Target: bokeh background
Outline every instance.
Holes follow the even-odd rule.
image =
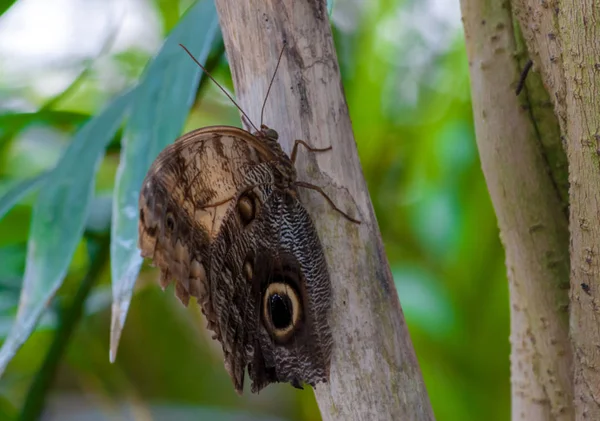
[[[335,0],[332,21],[344,85],[361,161],[398,291],[437,420],[509,420],[509,329],[508,296],[504,259],[495,218],[481,170],[474,136],[468,74],[458,0]],[[66,280],[44,314],[37,329],[0,379],[0,420],[27,419],[26,406],[44,405],[43,420],[320,420],[311,387],[299,392],[287,385],[273,385],[257,396],[237,397],[224,370],[218,344],[210,340],[195,302],[185,309],[169,290],[164,294],[157,285],[155,271],[145,266],[137,282],[116,363],[108,362],[111,293],[110,270],[106,266],[88,296],[72,336],[59,336],[70,322],[60,315],[72,302],[92,259],[83,240],[73,258]],[[190,0],[0,0],[0,198],[18,183],[54,167],[77,129],[119,93],[134,85],[167,36],[194,1]],[[0,219],[0,342],[7,336],[15,316],[24,269],[29,228],[36,192],[30,193]],[[107,232],[111,214],[111,198],[120,151],[119,135],[108,148],[97,177],[93,207],[86,226],[87,232]],[[202,84],[184,130],[208,124],[240,124],[238,112],[211,82]],[[222,46],[216,45],[211,56],[213,74],[225,87],[233,88]],[[58,342],[64,346],[54,376],[46,369]]]

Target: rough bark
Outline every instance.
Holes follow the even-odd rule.
[[[554,103],[555,112],[559,120],[569,163],[571,260],[570,288],[570,333],[574,357],[573,368],[575,413],[578,420],[600,419],[600,341],[598,302],[600,295],[600,258],[599,254],[600,234],[600,202],[599,197],[600,169],[598,160],[600,137],[600,3],[596,0],[540,2],[532,0],[514,0],[517,15],[526,38],[529,52],[541,71],[546,86]]]
[[[498,220],[501,238],[505,249],[511,299],[511,344],[512,420],[569,420],[573,418],[571,369],[572,361],[569,342],[567,313],[569,278],[569,235],[565,204],[564,163],[557,138],[557,124],[535,89],[519,98],[514,94],[521,69],[509,3],[490,0],[461,0],[470,72],[476,135],[483,170]]]
[[[239,103],[257,126],[260,121],[261,107],[284,40],[287,45],[266,106],[264,123],[278,131],[283,148],[289,153],[294,139],[303,139],[315,147],[333,146],[332,152],[313,154],[300,148],[297,166],[299,179],[321,186],[337,205],[362,221],[360,226],[350,223],[333,210],[317,192],[304,191],[300,194],[316,224],[324,247],[332,281],[334,299],[330,322],[334,338],[330,383],[316,386],[315,392],[324,420],[433,420],[433,415],[399,302],[358,158],[340,78],[339,69],[324,1],[310,0],[217,0],[216,2],[236,92]]]

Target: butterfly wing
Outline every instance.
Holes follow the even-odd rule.
[[[227,209],[232,206],[231,200],[243,186],[247,169],[270,158],[268,152],[260,148],[260,143],[250,134],[240,129],[220,126],[203,128],[188,133],[163,150],[152,164],[143,183],[139,200],[139,246],[143,257],[151,258],[161,270],[161,287],[165,287],[174,279],[176,294],[186,306],[190,295],[197,296],[210,323],[212,317],[208,293],[209,288],[207,276],[211,245],[220,231]]]
[[[222,344],[226,367],[238,392],[242,391],[246,366],[253,381],[252,391],[256,392],[272,382],[289,382],[299,388],[302,381],[313,385],[328,378],[332,342],[328,324],[331,291],[323,250],[310,217],[291,186],[282,186],[281,172],[294,167],[281,150],[275,151],[252,135],[238,128],[203,128],[183,136],[163,151],[152,165],[144,181],[140,196],[139,244],[144,257],[151,257],[161,270],[161,284],[164,288],[171,280],[175,280],[176,295],[187,305],[190,295],[197,297],[208,320],[208,326]]]
[[[275,188],[269,179],[272,175],[271,162],[254,167],[255,178],[264,182],[250,192],[255,207],[254,218],[245,221],[235,209],[225,218],[221,232],[215,241],[211,264],[211,296],[217,318],[216,323],[225,356],[225,365],[239,393],[243,388],[244,369],[248,367],[254,393],[273,382],[289,382],[299,388],[302,381],[312,385],[328,379],[332,340],[328,324],[328,313],[331,297],[329,277],[322,248],[311,219],[293,191]]]
[[[257,391],[271,382],[289,382],[297,388],[303,382],[313,386],[320,381],[328,381],[332,341],[328,319],[331,306],[331,286],[323,249],[310,216],[293,191],[277,192],[270,199],[269,208],[273,209],[269,220],[278,242],[268,249],[263,249],[264,259],[257,264],[256,283],[260,282],[261,299],[257,338],[261,355],[255,355],[248,374],[253,379],[252,392]]]

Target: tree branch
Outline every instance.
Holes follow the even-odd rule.
[[[217,7],[239,103],[257,124],[268,84],[284,41],[287,46],[266,106],[264,123],[278,131],[284,148],[289,152],[295,139],[303,139],[314,147],[333,147],[333,151],[316,154],[300,150],[296,165],[299,179],[322,187],[339,208],[361,220],[361,226],[351,223],[337,213],[317,193],[304,191],[301,196],[314,220],[324,247],[333,286],[333,305],[330,322],[334,340],[330,383],[316,386],[315,392],[324,420],[397,420],[399,416],[412,420],[433,420],[433,415],[403,316],[358,158],[340,78],[339,69],[324,1],[310,0],[216,0]]]
[[[571,364],[572,359],[568,334],[567,296],[569,267],[568,253],[569,237],[566,215],[560,191],[549,170],[542,137],[552,133],[547,130],[539,130],[529,104],[520,103],[514,92],[522,67],[516,57],[516,44],[511,11],[506,2],[490,0],[462,0],[461,4],[469,62],[476,136],[483,170],[498,220],[501,238],[505,249],[511,299],[511,341],[512,420],[571,420],[573,415],[572,400]]]
[[[600,340],[598,303],[600,299],[600,225],[598,221],[600,214],[599,188],[600,184],[600,168],[598,160],[600,140],[600,48],[598,41],[600,37],[600,11],[597,0],[583,0],[579,2],[540,2],[532,0],[513,0],[528,46],[539,66],[559,120],[568,158],[570,187],[569,196],[571,249],[570,300],[570,333],[574,355],[573,367],[574,377],[575,419],[600,419],[600,350],[598,346]]]

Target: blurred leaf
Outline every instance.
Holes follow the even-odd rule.
[[[14,288],[12,280],[0,279],[0,317],[0,339],[4,339],[10,332],[12,325],[15,309],[18,301],[19,285],[15,282],[19,279],[15,279]],[[84,304],[84,312],[85,316],[90,316],[110,308],[112,295],[109,287],[102,285],[94,289],[90,294]],[[48,309],[42,314],[35,327],[34,332],[50,330],[55,330],[58,324],[58,318],[55,309]],[[0,257],[3,257],[1,252]]]
[[[85,116],[80,120],[81,115],[77,113],[60,111],[53,111],[59,104],[79,90],[85,81],[89,78],[94,66],[100,57],[106,54],[113,45],[118,32],[115,30],[110,33],[103,43],[96,57],[91,58],[84,61],[82,69],[69,86],[59,93],[48,99],[40,108],[37,112],[29,113],[19,113],[0,115],[0,125],[3,129],[0,132],[0,146],[9,140],[30,124],[36,121],[43,121],[51,124],[58,125],[57,123],[73,125],[83,121],[90,116]]]
[[[24,127],[30,124],[40,122],[59,126],[63,125],[68,126],[79,124],[90,118],[89,114],[67,111],[62,111],[46,109],[42,108],[40,111],[27,113],[11,113],[0,115],[0,125],[4,131],[5,130],[10,127]]]
[[[24,180],[18,183],[7,192],[0,198],[0,219],[16,204],[26,195],[38,186],[41,182],[45,180],[49,173],[45,172],[38,176],[30,179]]]
[[[433,274],[429,273],[422,267],[414,265],[402,265],[392,269],[393,278],[400,298],[403,310],[407,317],[415,321],[413,324],[436,339],[443,340],[451,333],[456,321],[455,317],[447,291],[439,285],[439,281],[435,279]]]
[[[140,187],[148,169],[158,153],[180,134],[194,99],[201,75],[200,70],[178,44],[184,44],[200,62],[205,61],[219,32],[218,19],[213,1],[201,0],[191,7],[167,39],[157,56],[149,65],[142,80],[137,88],[130,118],[124,132],[124,143],[114,191],[111,252],[111,268],[113,287],[113,303],[111,327],[111,343],[110,360],[114,361],[120,336],[142,260],[137,246],[138,230],[138,200]]]
[[[31,202],[25,198],[21,199],[21,202],[25,204],[21,206],[16,206],[0,220],[0,247],[8,246],[18,244],[25,246],[28,238],[31,220],[32,208],[31,209],[32,204],[24,205],[28,202],[30,203],[34,201],[33,196]],[[21,272],[18,278],[22,278],[23,272]]]
[[[240,411],[235,411],[225,408],[214,408],[186,405],[149,405],[144,412],[148,414],[146,419],[159,420],[195,421],[200,420],[223,421],[285,421],[282,418],[249,413]],[[124,421],[134,421],[141,418],[135,415],[140,413],[139,409],[131,405],[122,405],[113,412],[107,413],[100,408],[86,407],[79,402],[71,402],[65,398],[62,403],[66,407],[74,408],[69,411],[49,411],[44,418],[47,421],[78,421],[82,420],[99,421],[109,421],[117,418]]]
[[[458,219],[460,215],[460,204],[457,198],[450,189],[442,189],[438,187],[428,187],[422,187],[422,193],[425,194],[424,198],[418,201],[410,208],[412,211],[409,215],[411,225],[423,248],[433,255],[439,258],[446,254],[451,247],[458,239],[461,227]]]
[[[16,1],[17,0],[0,0],[0,15],[4,14]]]
[[[77,91],[89,76],[93,69],[94,64],[96,63],[99,57],[106,53],[113,44],[114,39],[118,31],[115,31],[105,40],[99,54],[96,57],[86,60],[82,63],[84,66],[80,72],[71,83],[70,85],[61,92],[50,98],[46,101],[40,109],[42,111],[50,110],[57,107],[57,105]]]
[[[20,420],[36,420],[40,418],[46,398],[47,392],[51,385],[63,354],[74,330],[83,313],[86,300],[93,286],[100,277],[109,257],[109,237],[105,234],[95,239],[88,238],[87,242],[90,264],[87,274],[79,283],[77,290],[70,301],[63,305],[59,313],[59,324],[50,346],[40,368],[37,372],[26,396],[20,416]]]
[[[17,410],[14,406],[14,403],[5,398],[0,395],[0,419],[5,420],[11,420],[16,419],[17,414]]]
[[[3,308],[3,303],[4,295],[7,290],[14,291],[17,296],[20,289],[21,280],[26,258],[26,251],[24,245],[11,245],[9,246],[0,247],[0,262],[3,262],[0,266],[0,308]]]
[[[161,13],[163,20],[163,33],[169,33],[173,27],[177,24],[179,17],[179,2],[171,0],[154,0],[157,6]]]
[[[81,237],[93,195],[95,174],[103,155],[104,149],[121,123],[133,96],[131,91],[117,98],[101,113],[90,121],[77,133],[56,167],[46,179],[33,210],[31,232],[29,237],[27,259],[17,318],[9,335],[0,350],[0,376],[21,345],[30,335],[47,304],[63,281],[73,254]]]
[[[46,310],[38,320],[34,328],[33,332],[47,331],[54,330],[57,324],[57,316],[55,311]],[[4,338],[10,335],[14,323],[14,308],[12,307],[8,309],[3,309],[0,313],[0,338]]]
[[[113,54],[111,58],[118,66],[120,71],[126,80],[138,81],[141,77],[144,69],[152,57],[153,56],[149,52],[139,48],[128,48],[130,49]]]
[[[85,231],[99,233],[107,232],[110,228],[112,211],[112,195],[105,194],[94,197],[92,206],[89,212],[87,221],[86,222]]]
[[[41,109],[40,111],[28,113],[9,113],[0,115],[0,147],[26,127],[32,124],[40,123],[60,127],[65,127],[70,128],[78,125],[89,119],[90,115],[81,113]]]

